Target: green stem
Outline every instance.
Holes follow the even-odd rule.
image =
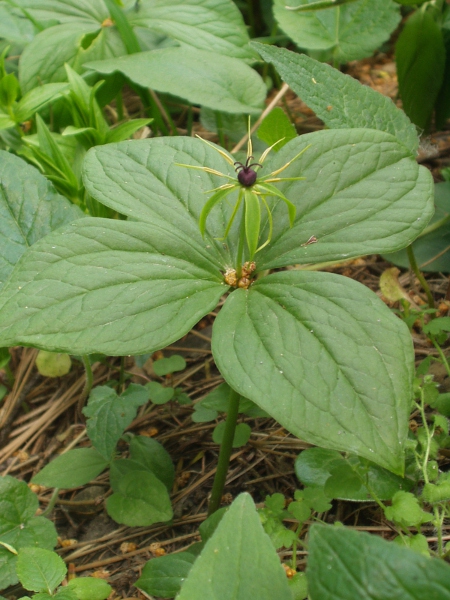
[[[411,243],[406,249],[409,262],[412,270],[421,284],[424,291],[427,297],[428,303],[430,308],[435,308],[434,298],[433,297],[430,289],[423,275],[419,269],[417,263]]]
[[[450,366],[445,355],[442,350],[442,349],[436,341],[434,336],[433,335],[429,335],[430,338],[433,344],[438,352],[443,364],[444,364],[448,376],[450,377]]]
[[[58,498],[59,490],[59,488],[55,488],[48,504],[46,509],[42,512],[40,516],[45,517],[51,513],[55,505]]]
[[[239,409],[239,403],[240,397],[238,393],[231,389],[229,399],[229,404],[228,411],[225,423],[225,429],[220,449],[217,468],[208,508],[208,515],[214,513],[220,506],[229,465]]]
[[[88,355],[82,355],[82,361],[85,368],[85,372],[86,380],[80,397],[78,403],[78,412],[81,416],[82,412],[85,402],[91,391],[93,386],[93,374],[92,369]]]

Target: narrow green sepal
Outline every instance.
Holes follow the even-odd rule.
[[[260,230],[260,221],[261,215],[259,199],[256,193],[250,190],[244,190],[245,206],[245,224],[246,238],[249,251],[249,260],[252,260],[257,250]]]
[[[231,186],[231,187],[224,189],[219,190],[208,199],[203,208],[200,215],[199,222],[199,226],[202,236],[204,236],[206,227],[206,221],[209,214],[215,205],[222,200],[234,190],[238,186]]]
[[[276,187],[269,183],[258,183],[255,189],[261,188],[267,194],[277,197],[284,201],[287,207],[289,216],[290,226],[292,227],[295,219],[296,213],[296,209],[295,205],[286,198]]]

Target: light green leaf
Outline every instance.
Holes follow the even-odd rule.
[[[17,573],[20,581],[25,589],[37,592],[47,592],[51,595],[55,588],[59,585],[66,575],[67,568],[63,560],[54,552],[45,549],[37,548],[23,548],[19,551],[17,563]]]
[[[269,146],[271,146],[277,142],[278,142],[273,151],[277,152],[289,141],[297,137],[296,129],[286,114],[281,107],[275,107],[263,120],[257,131],[257,136]]]
[[[422,523],[430,522],[433,518],[433,514],[423,511],[420,506],[418,498],[411,493],[402,491],[398,491],[392,499],[392,505],[385,508],[384,512],[387,519],[399,524],[403,527],[418,527],[419,529]]]
[[[4,289],[0,314],[1,346],[11,345],[8,340],[14,339],[17,344],[30,344],[50,350],[68,351],[75,354],[88,354],[99,352],[112,355],[137,354],[153,351],[169,344],[186,334],[197,321],[215,307],[224,291],[219,271],[211,262],[207,251],[185,235],[174,235],[172,231],[148,224],[96,218],[86,218],[52,234],[34,246],[25,257]]]
[[[249,425],[245,423],[239,423],[236,427],[233,441],[232,446],[234,448],[238,448],[246,445],[251,435],[251,429]],[[212,435],[213,441],[217,444],[222,444],[225,428],[225,422],[220,422],[215,428]]]
[[[110,594],[112,590],[111,586],[105,581],[101,579],[92,577],[78,577],[69,581],[67,586],[70,590],[74,591],[78,600],[105,600]]]
[[[401,478],[371,462],[367,464],[355,457],[344,457],[338,451],[321,448],[310,448],[301,452],[295,463],[295,469],[297,477],[303,484],[316,488],[324,489],[327,497],[358,501],[367,501],[373,499],[363,482],[368,481],[370,488],[380,500],[390,500],[398,490],[409,490],[415,481]],[[350,493],[349,485],[352,481],[356,484]]]
[[[76,2],[72,0],[15,0],[20,7],[25,8],[31,13],[33,17],[41,21],[57,21],[61,23],[65,23],[75,21],[79,21],[87,23],[91,23],[95,21],[101,22],[108,17],[108,13],[102,0],[77,0]]]
[[[292,596],[285,573],[269,538],[264,532],[251,497],[247,494],[240,494],[223,517],[213,535],[208,540],[204,548],[192,567],[176,600],[198,600],[200,589],[202,600],[247,600],[251,599],[266,600],[292,600]]]
[[[26,249],[51,231],[63,225],[83,216],[82,211],[57,193],[54,188],[45,177],[23,160],[7,152],[0,151],[0,288],[9,276],[15,265]]]
[[[5,113],[0,110],[0,130],[8,129],[15,126],[16,125],[15,120],[11,119],[9,115]]]
[[[114,494],[107,499],[106,507],[108,513],[116,522],[130,526],[148,526],[158,522],[169,521],[173,516],[169,495],[166,487],[156,476],[149,472],[143,471],[133,471],[120,478],[114,489]]]
[[[173,356],[156,360],[153,364],[153,369],[156,374],[161,377],[172,373],[184,370],[186,367],[186,361],[182,356],[178,355],[173,355]]]
[[[189,46],[236,58],[247,59],[254,59],[255,55],[248,45],[249,39],[246,26],[240,12],[231,0],[185,0],[142,0],[137,11],[131,10],[127,15],[132,25],[140,27],[146,27],[153,31],[163,34],[180,42],[183,47]]]
[[[83,64],[92,60],[106,59],[125,54],[125,49],[116,29],[111,27],[102,27],[99,21],[74,21],[51,27],[39,33],[25,49],[21,56],[19,67],[19,77],[22,91],[27,92],[43,83],[52,83],[67,80],[64,64],[67,63],[77,71],[81,70]]]
[[[415,157],[419,142],[415,126],[410,121],[403,111],[395,106],[391,99],[326,64],[321,63],[303,54],[299,54],[283,49],[253,42],[252,45],[266,61],[272,62],[282,78],[330,129],[365,128],[376,129],[394,135],[400,143],[404,144]]]
[[[134,133],[141,129],[153,121],[153,119],[132,119],[120,124],[116,127],[110,129],[106,137],[106,143],[115,143],[123,141],[128,139],[132,137]]]
[[[422,233],[422,235],[413,242],[413,247],[414,253],[418,266],[421,271],[441,272],[450,273],[450,182],[435,183],[435,213],[426,229]],[[409,268],[409,261],[405,249],[394,253],[384,255],[384,258],[397,265],[405,268]]]
[[[67,354],[56,353],[40,350],[36,359],[36,365],[40,374],[47,377],[60,377],[66,375],[71,370],[71,357]]]
[[[310,529],[308,548],[309,552],[307,574],[309,596],[311,600],[401,600],[450,600],[450,566],[440,559],[428,558],[408,549],[386,541],[377,536],[344,528],[329,527],[315,524]]]
[[[94,448],[81,448],[69,450],[52,461],[33,478],[32,482],[49,487],[68,488],[78,487],[87,483],[96,477],[107,467],[108,463]]]
[[[191,48],[170,47],[107,60],[92,62],[84,66],[104,74],[109,74],[119,71],[138,85],[180,97],[193,104],[202,105],[215,110],[220,110],[231,113],[260,114],[266,94],[266,87],[260,76],[250,67],[238,59],[217,54],[212,56],[210,51]]]
[[[403,109],[410,119],[422,130],[429,127],[432,114],[443,80],[446,57],[446,52],[442,30],[431,13],[420,10],[416,10],[408,19],[397,41],[395,51],[399,88]],[[431,70],[428,65],[434,65]]]
[[[19,45],[23,46],[31,42],[35,32],[32,23],[17,11],[17,14],[11,7],[4,3],[0,7],[0,38]]]
[[[347,259],[364,254],[385,252],[387,248],[404,247],[415,239],[427,224],[433,212],[433,182],[429,170],[418,165],[407,149],[392,136],[376,130],[356,129],[323,131],[304,135],[283,147],[266,166],[268,172],[281,167],[301,150],[312,144],[301,157],[281,174],[286,177],[304,176],[306,180],[281,182],[277,187],[296,207],[295,223],[291,229],[286,219],[284,203],[275,207],[273,214],[274,228],[272,243],[256,256],[258,270],[290,265]],[[315,236],[317,243],[307,244],[311,236]],[[267,235],[268,224],[260,237]]]
[[[169,491],[172,489],[175,477],[175,471],[171,457],[161,444],[152,438],[141,436],[134,436],[130,442],[130,456],[132,460],[136,461],[148,469],[164,483]]]
[[[56,594],[51,597],[51,600],[80,600],[78,595],[73,591],[66,586],[60,587]],[[38,596],[34,596],[32,600],[39,600]],[[94,600],[94,598],[89,599]]]
[[[232,293],[219,313],[213,328],[212,349],[217,366],[231,387],[260,406],[294,435],[308,442],[327,448],[355,452],[398,474],[403,474],[403,457],[410,403],[413,368],[413,351],[408,329],[370,290],[353,280],[329,273],[289,271],[270,275],[255,282],[248,291],[238,290]]]
[[[352,60],[356,60],[371,56],[374,50],[387,40],[400,21],[399,7],[389,0],[361,0],[357,2],[345,3],[338,7],[309,12],[298,12],[287,10],[285,5],[294,6],[309,4],[308,0],[274,0],[274,16],[283,31],[302,49],[315,50],[332,50],[333,59],[341,64]]]
[[[175,554],[163,556],[152,559],[145,564],[140,577],[135,584],[137,588],[142,590],[148,594],[164,598],[174,598],[179,591],[191,568],[195,560],[195,556],[186,551]]]
[[[160,383],[153,381],[148,382],[146,385],[147,390],[148,388],[150,400],[155,404],[161,405],[167,403],[173,398],[174,394],[174,389],[170,387],[163,387]]]
[[[65,83],[49,83],[33,88],[22,97],[14,111],[17,122],[22,122],[32,117],[37,112],[53,101],[61,97],[63,91],[67,89],[68,85]]]
[[[106,461],[110,460],[117,443],[125,430],[135,417],[139,406],[148,402],[148,391],[142,386],[131,383],[126,392],[119,397],[113,389],[107,386],[101,386],[94,388],[89,397],[88,403],[82,413],[88,417],[86,428],[87,434],[95,448]],[[133,390],[136,394],[133,399]]]

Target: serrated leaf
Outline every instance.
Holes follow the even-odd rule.
[[[248,44],[249,39],[247,29],[240,12],[231,0],[214,0],[206,3],[202,0],[154,0],[141,3],[138,11],[132,11],[127,14],[132,26],[145,27],[176,40],[184,47],[188,46],[201,49],[228,56],[244,59],[255,59],[254,55]]]
[[[56,458],[47,465],[33,478],[32,482],[49,487],[68,488],[78,487],[87,483],[96,477],[107,467],[108,463],[95,448],[81,448],[70,450]]]
[[[19,551],[16,570],[20,581],[25,589],[37,592],[45,592],[52,594],[55,588],[59,585],[66,575],[67,568],[63,560],[54,552],[45,549],[37,548],[23,548]]]
[[[264,532],[253,502],[249,494],[241,494],[233,503],[221,521],[194,564],[176,600],[198,600],[200,589],[202,600],[247,600],[254,598],[260,600],[293,600],[284,571],[269,538]]]
[[[166,486],[169,491],[172,489],[175,477],[175,472],[172,460],[169,454],[160,443],[152,438],[141,436],[134,436],[130,442],[130,456],[132,460],[136,461],[144,466],[157,476]]]
[[[135,584],[137,588],[142,590],[147,594],[153,595],[164,598],[174,598],[179,591],[191,568],[194,562],[196,557],[188,552],[182,552],[176,554],[163,556],[152,559],[145,564],[140,577]]]
[[[316,114],[331,129],[362,128],[370,128],[390,133],[408,148],[412,155],[416,153],[419,141],[415,126],[410,121],[403,111],[395,106],[391,99],[326,64],[321,63],[303,54],[294,53],[284,49],[252,42],[252,46],[258,51],[265,60],[272,62],[282,78],[293,90]]]
[[[47,377],[60,377],[66,375],[71,370],[71,357],[67,354],[56,353],[40,350],[36,358],[36,365],[40,374]]]
[[[89,354],[97,352],[114,355],[137,354],[159,349],[182,337],[202,317],[215,307],[224,289],[219,272],[211,264],[206,251],[186,236],[182,238],[169,230],[147,224],[96,218],[86,218],[45,238],[32,247],[4,288],[0,323],[2,346],[13,345],[6,341],[14,339],[17,344],[30,344],[50,350],[68,351],[75,354]]]
[[[110,594],[112,590],[111,586],[105,581],[101,579],[92,577],[78,577],[69,581],[67,587],[69,590],[74,592],[78,600],[105,600]]]
[[[417,264],[421,271],[426,271],[437,272],[441,271],[446,273],[450,272],[450,182],[441,182],[434,185],[435,195],[435,212],[427,227],[417,239],[413,243],[413,249]],[[395,264],[405,268],[409,268],[409,262],[407,254],[404,249],[394,253],[384,255],[383,257]]]
[[[83,409],[83,413],[88,417],[86,428],[87,433],[95,448],[106,461],[110,460],[117,443],[125,430],[135,417],[139,406],[148,402],[148,393],[145,387],[134,384],[130,384],[125,393],[119,397],[114,390],[106,386],[101,386],[94,388],[90,395],[87,406]]]
[[[54,188],[43,175],[20,158],[8,152],[0,151],[0,289],[12,271],[15,265],[27,248],[55,229],[83,216],[82,211],[56,192]]]
[[[426,557],[406,548],[402,548],[377,536],[344,528],[329,527],[315,524],[310,529],[308,548],[309,552],[307,574],[309,596],[311,600],[389,600],[393,598],[400,600],[450,600],[450,568],[443,560]]]
[[[408,19],[397,41],[395,51],[399,88],[403,109],[412,121],[422,130],[428,127],[443,79],[446,55],[442,31],[431,12],[416,10]],[[428,67],[432,64],[433,68]]]
[[[374,252],[384,252],[384,248],[403,247],[414,240],[427,224],[433,213],[433,183],[428,169],[419,166],[408,150],[391,135],[376,130],[355,129],[347,130],[322,131],[301,136],[285,145],[267,164],[267,172],[278,169],[294,156],[307,147],[302,156],[283,172],[284,177],[305,177],[304,181],[285,181],[278,184],[279,189],[297,208],[294,226],[290,228],[285,215],[285,208],[279,202],[273,211],[273,242],[256,255],[257,270],[289,265],[337,260]],[[269,228],[267,223],[260,238],[264,240]],[[306,244],[312,235],[318,243]]]
[[[342,64],[352,60],[358,60],[372,55],[373,51],[389,38],[390,33],[395,29],[400,20],[399,7],[389,0],[360,0],[356,3],[343,3],[338,7],[332,7],[317,11],[298,12],[287,10],[285,5],[294,6],[309,4],[308,0],[274,0],[274,16],[283,31],[302,49],[315,50],[332,50],[333,60]]]
[[[18,530],[20,525],[34,517],[39,504],[37,497],[28,487],[25,482],[20,481],[10,476],[0,477],[0,539],[6,542],[5,536],[11,534],[14,530]],[[14,546],[14,542],[10,542]]]
[[[250,67],[238,59],[217,54],[212,60],[211,51],[182,47],[170,47],[107,60],[88,63],[86,67],[104,74],[109,74],[119,71],[133,82],[143,87],[148,87],[157,91],[183,98],[190,103],[205,106],[214,110],[220,110],[230,113],[260,114],[266,94],[266,87],[260,76]]]
[[[116,522],[130,526],[148,526],[158,522],[169,521],[173,515],[169,496],[166,487],[156,476],[149,472],[140,471],[138,479],[135,472],[130,472],[119,479],[115,493],[108,497],[106,504],[107,512]]]
[[[328,273],[297,272],[290,271],[270,275],[255,282],[248,291],[238,290],[230,295],[215,321],[213,329],[212,348],[217,366],[231,387],[260,406],[291,432],[301,439],[326,448],[350,451],[365,457],[398,474],[403,472],[403,449],[406,438],[411,392],[413,361],[412,347],[408,329],[371,291],[353,280]]]

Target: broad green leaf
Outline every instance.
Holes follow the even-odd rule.
[[[230,295],[215,321],[212,340],[212,350],[218,368],[231,387],[260,406],[289,431],[301,439],[326,448],[354,452],[398,474],[403,474],[403,456],[410,404],[413,364],[412,346],[408,329],[370,290],[353,280],[329,273],[288,271],[270,275],[255,282],[249,290],[237,290]]]
[[[251,429],[249,425],[245,423],[239,423],[236,427],[232,447],[237,448],[244,446],[250,438],[251,434]],[[215,428],[212,435],[213,441],[217,444],[221,444],[223,440],[224,433],[225,427],[225,422],[220,422]]]
[[[0,151],[0,289],[9,276],[15,265],[26,249],[51,231],[63,225],[83,216],[82,211],[57,193],[54,188],[45,177],[23,160],[7,152]]]
[[[132,460],[136,461],[144,466],[157,476],[166,486],[169,491],[172,489],[175,477],[175,471],[171,457],[161,444],[152,438],[141,436],[134,436],[130,442],[130,456]]]
[[[357,2],[345,3],[338,7],[333,7],[316,11],[298,12],[287,10],[285,5],[296,6],[308,4],[309,0],[274,0],[274,16],[283,31],[302,49],[315,50],[332,50],[333,60],[341,64],[352,60],[356,60],[371,56],[374,50],[387,40],[400,21],[399,7],[389,0],[361,0]]]
[[[40,350],[36,359],[36,366],[40,374],[47,377],[60,377],[66,375],[71,370],[71,357],[67,354],[48,352],[44,350]]]
[[[19,481],[11,476],[0,477],[0,541],[18,550],[24,547],[42,547],[51,550],[57,543],[57,534],[54,524],[45,518],[33,516],[38,508],[38,501],[36,496],[23,481]],[[15,568],[17,557],[2,545],[0,549],[0,589],[4,589],[18,581]]]
[[[313,448],[302,451],[295,461],[295,469],[298,479],[306,486],[323,488],[327,497],[358,501],[374,500],[364,483],[366,479],[371,489],[380,500],[390,500],[397,491],[410,489],[414,481],[401,478],[371,462],[367,466],[363,460],[342,456],[338,451],[321,448]],[[350,491],[349,484],[355,482],[355,487]]]
[[[74,591],[78,600],[106,600],[112,591],[111,586],[105,581],[99,578],[89,577],[78,577],[69,581],[67,587],[72,591]]]
[[[281,107],[275,107],[263,120],[257,131],[258,138],[264,141],[269,147],[276,143],[278,144],[272,149],[276,152],[282,148],[289,141],[297,137],[296,129],[286,114]]]
[[[429,170],[418,165],[407,149],[392,136],[376,130],[355,129],[322,131],[304,135],[283,147],[267,164],[267,173],[279,168],[300,151],[310,145],[303,155],[281,174],[286,177],[306,177],[304,181],[287,181],[279,183],[278,188],[296,207],[295,223],[291,229],[288,225],[283,202],[273,210],[274,229],[272,243],[255,256],[258,270],[294,264],[301,264],[344,259],[364,254],[383,252],[388,248],[401,248],[412,242],[427,224],[433,212],[433,182]],[[312,235],[318,243],[306,244]],[[267,235],[268,225],[261,235],[262,241]]]
[[[225,289],[220,273],[208,256],[208,251],[184,235],[174,235],[171,230],[148,224],[96,218],[86,218],[52,234],[39,242],[26,254],[2,293],[0,315],[1,345],[30,344],[50,350],[67,351],[74,354],[89,354],[97,352],[113,355],[136,354],[153,351],[168,345],[187,333],[197,321],[215,307]]]
[[[17,563],[17,573],[20,581],[25,589],[37,592],[47,592],[51,595],[54,590],[63,580],[67,572],[67,568],[63,560],[54,552],[45,549],[37,548],[23,548],[19,551]]]
[[[292,600],[292,596],[285,573],[269,538],[264,532],[253,502],[249,494],[240,494],[223,517],[213,535],[208,540],[204,548],[192,567],[176,600],[198,600],[200,589],[202,600],[247,600],[251,599],[266,600]]]
[[[159,376],[164,376],[175,372],[184,370],[186,367],[186,361],[182,356],[178,355],[174,355],[167,358],[163,358],[158,360],[153,363],[153,369],[155,373]]]
[[[24,121],[32,117],[35,113],[43,108],[51,102],[61,97],[63,91],[67,89],[68,85],[65,83],[49,83],[33,88],[22,97],[14,110],[15,117],[18,122]]]
[[[435,184],[435,212],[428,226],[422,233],[413,243],[414,254],[420,271],[426,271],[437,272],[441,271],[446,273],[450,272],[450,182],[442,182]],[[405,249],[394,253],[384,255],[384,258],[395,264],[405,268],[409,268],[409,261]]]
[[[138,11],[130,10],[127,15],[132,25],[139,27],[144,27],[177,40],[184,47],[188,46],[232,57],[244,59],[254,59],[255,55],[248,45],[249,39],[246,26],[240,12],[231,0],[210,0],[206,2],[202,0],[141,0]]]
[[[125,54],[125,49],[116,28],[106,26],[102,27],[102,23],[93,21],[74,21],[50,27],[39,33],[25,49],[21,56],[19,66],[19,75],[22,91],[27,92],[43,83],[51,83],[66,81],[66,72],[63,64],[67,63],[77,71],[81,70],[83,64],[89,61],[105,59]]]
[[[148,87],[157,91],[180,97],[193,104],[202,105],[215,110],[220,110],[231,113],[260,114],[266,94],[266,87],[260,76],[250,67],[238,59],[218,54],[213,56],[210,51],[191,48],[171,47],[85,64],[86,67],[104,74],[109,74],[119,71],[133,82],[143,87]]]
[[[156,476],[149,472],[141,471],[129,473],[120,478],[113,494],[108,497],[106,504],[107,512],[116,522],[130,526],[148,526],[158,522],[169,521],[173,516],[169,495],[166,487]]]
[[[199,217],[208,198],[208,191],[223,184],[225,179],[197,169],[190,169],[178,165],[184,164],[200,167],[206,166],[230,176],[236,176],[234,169],[211,147],[197,138],[181,137],[130,141],[93,148],[87,153],[84,165],[84,182],[89,193],[100,202],[131,219],[153,224],[161,223],[165,229],[170,222],[171,231],[179,233],[180,237],[188,235],[191,241],[207,247],[210,252],[219,255],[224,269],[234,262],[231,253],[218,238],[222,237],[232,213],[234,202],[231,196],[230,203],[222,203],[208,217],[208,232],[203,240],[199,230]],[[230,232],[229,241],[237,238],[237,224]]]
[[[4,3],[0,7],[0,37],[8,42],[12,42],[21,46],[30,43],[34,36],[35,32],[32,23],[17,11],[13,11],[12,7]]]
[[[68,586],[60,587],[56,594],[52,596],[50,600],[80,600],[80,599],[76,592],[68,588]],[[33,600],[39,600],[38,595],[33,597]],[[95,600],[95,598],[91,598],[90,600]]]
[[[252,42],[252,45],[266,61],[272,62],[282,78],[330,129],[367,128],[376,129],[393,135],[408,148],[411,154],[415,156],[419,142],[415,126],[410,121],[403,111],[395,106],[391,99],[326,64],[321,63],[303,54],[297,54],[284,49]]]
[[[47,465],[33,478],[32,482],[49,487],[68,488],[78,487],[87,483],[96,477],[107,467],[108,463],[94,448],[81,448],[70,450],[56,458]]]
[[[94,388],[89,397],[88,404],[82,411],[88,418],[86,426],[87,434],[95,448],[106,461],[110,460],[120,438],[125,430],[135,417],[139,406],[148,402],[148,393],[145,387],[131,383],[126,392],[119,397],[113,389],[107,386],[101,386]],[[135,397],[132,396],[135,391]]]
[[[311,600],[389,600],[450,600],[450,566],[440,559],[428,558],[408,549],[386,541],[377,536],[340,527],[332,527],[314,524],[310,530],[308,549],[309,551],[307,574],[309,596]]]
[[[422,130],[428,128],[434,107],[443,79],[446,55],[442,30],[429,11],[417,10],[408,19],[397,41],[395,51],[399,88],[403,109],[410,119]]]
[[[163,598],[174,598],[179,591],[191,568],[195,560],[195,556],[186,551],[175,554],[163,556],[152,559],[145,564],[140,577],[135,584],[137,588],[142,590],[147,594],[154,595]]]
[[[169,387],[164,387],[159,382],[151,381],[145,385],[149,393],[150,400],[155,404],[159,404],[160,405],[165,404],[171,400],[174,396],[175,392],[173,388]]]
[[[25,8],[31,13],[33,17],[41,21],[57,21],[61,23],[66,23],[74,21],[89,23],[96,21],[101,22],[108,17],[108,13],[102,0],[14,0],[20,7]]]

